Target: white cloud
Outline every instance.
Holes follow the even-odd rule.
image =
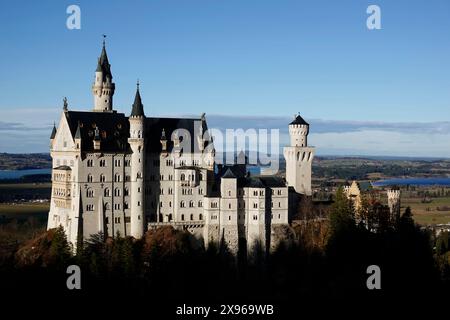
[[[309,143],[316,146],[319,154],[354,155],[374,155],[450,157],[450,122],[404,122],[400,123],[367,121],[344,121],[316,119],[305,119],[311,124]],[[1,109],[0,114],[0,130],[1,134],[0,145],[0,152],[48,152],[49,137],[53,121],[58,121],[62,111],[57,108],[42,108],[38,109],[24,108],[17,109]],[[292,117],[238,116],[216,115],[207,115],[208,127],[223,130],[227,128],[280,129],[280,147],[288,142],[287,124],[292,121]]]

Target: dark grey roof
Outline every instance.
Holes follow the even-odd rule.
[[[218,171],[216,175],[216,179],[220,180],[221,177],[225,175],[228,170],[230,170],[234,177],[237,178],[241,178],[245,177],[247,172],[246,167],[245,165],[241,165],[236,164],[232,165],[218,165]]]
[[[147,151],[151,150],[151,152],[159,152],[162,150],[161,145],[161,133],[164,128],[167,139],[167,151],[171,151],[173,148],[172,134],[178,129],[180,129],[177,134],[181,137],[181,145],[183,145],[183,140],[188,138],[183,135],[185,132],[190,134],[190,150],[182,150],[185,152],[199,152],[197,144],[196,134],[200,133],[195,131],[195,123],[202,120],[199,118],[167,118],[145,117],[145,147]],[[201,121],[202,131],[204,132],[208,129],[205,121]],[[204,148],[209,144],[206,141]]]
[[[65,165],[60,165],[62,166],[59,166],[53,169],[56,170],[64,170],[71,171],[71,168],[69,166]]]
[[[104,81],[106,77],[109,77],[111,79],[112,79],[112,75],[106,51],[105,44],[103,43],[102,51],[100,57],[99,57],[96,71],[100,71],[103,72],[103,79]]]
[[[129,123],[128,118],[123,113],[109,112],[69,111],[65,113],[71,131],[72,137],[79,136],[82,141],[81,150],[88,152],[93,151],[93,143],[95,132],[97,126],[100,132],[101,146],[100,152],[130,152],[130,148],[128,143],[129,133]],[[199,152],[194,148],[198,148],[195,136],[195,123],[202,119],[188,118],[152,118],[145,118],[145,144],[146,152],[151,153],[157,153],[162,151],[160,139],[163,127],[168,138],[167,145],[167,151],[170,152],[173,148],[172,134],[175,130],[180,129],[187,131],[191,135],[190,144],[190,150],[184,150],[184,152]],[[207,130],[206,122],[202,122],[203,130]],[[209,143],[205,143],[205,148],[208,144]],[[80,128],[77,134],[78,126]]]
[[[309,127],[309,124],[298,114],[294,120],[289,124],[291,125],[295,125],[293,124],[300,125],[308,125]]]
[[[126,152],[130,149],[127,140],[129,136],[129,122],[127,117],[123,113],[103,112],[93,112],[69,111],[65,113],[73,137],[81,139],[81,151],[93,151],[93,141],[95,137],[95,130],[98,126],[99,133],[99,137],[101,141],[101,147],[100,151],[109,152]]]
[[[138,86],[136,91],[135,98],[134,102],[132,106],[132,111],[130,116],[145,116],[144,113],[144,111],[139,89],[139,86]]]
[[[238,183],[238,187],[263,188],[267,188],[286,187],[286,184],[284,179],[280,177],[264,176],[260,176],[258,177],[247,177],[239,179]]]
[[[281,177],[271,176],[260,176],[259,178],[263,183],[266,187],[286,187],[286,183],[285,179]]]
[[[54,124],[52,131],[50,138],[50,139],[54,139],[56,135],[57,130],[56,129],[55,125]]]
[[[235,179],[236,177],[233,172],[232,172],[230,168],[227,168],[226,173],[225,171],[225,175],[224,173],[221,178],[231,178]]]

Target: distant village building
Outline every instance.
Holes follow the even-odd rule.
[[[365,193],[370,192],[373,188],[371,183],[366,181],[361,182],[353,181],[351,185],[344,186],[344,192],[348,198],[352,201],[355,211],[356,215],[358,215],[362,207],[362,198]],[[387,200],[390,213],[390,218],[393,222],[400,218],[400,213],[401,203],[400,199],[401,193],[398,187],[393,187],[386,190]]]
[[[371,190],[372,190],[372,185],[368,182],[361,182],[353,181],[351,185],[349,186],[344,186],[344,192],[346,195],[352,202],[356,212],[357,212],[361,209],[362,199],[362,194]]]
[[[52,160],[52,195],[47,229],[62,226],[73,246],[92,235],[100,232],[109,237],[122,236],[142,237],[146,230],[168,225],[191,232],[204,240],[206,247],[210,242],[225,243],[234,254],[243,243],[249,249],[258,244],[265,250],[275,246],[280,239],[276,231],[278,227],[288,226],[299,194],[311,195],[311,167],[315,149],[306,143],[310,125],[298,114],[289,125],[290,145],[283,149],[286,160],[286,179],[273,176],[252,177],[247,173],[246,162],[216,167],[213,141],[206,133],[208,128],[205,116],[194,118],[170,118],[152,117],[145,114],[138,83],[132,108],[129,117],[113,109],[113,97],[116,90],[104,43],[91,87],[95,105],[92,111],[71,111],[65,98],[58,128],[54,127],[50,139],[50,149]]]
[[[399,188],[394,187],[394,188],[389,189],[387,190],[388,206],[390,211],[391,217],[394,221],[397,221],[400,217],[401,200],[400,199],[401,193]]]

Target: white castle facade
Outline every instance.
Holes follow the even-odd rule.
[[[73,246],[92,235],[100,232],[107,236],[131,236],[139,239],[149,229],[170,225],[176,228],[188,230],[204,240],[206,246],[212,242],[226,244],[232,253],[237,253],[239,247],[250,248],[258,243],[266,250],[276,245],[279,240],[276,235],[277,228],[289,225],[299,194],[311,195],[311,166],[315,149],[307,145],[309,126],[299,115],[289,125],[290,145],[284,148],[286,163],[286,179],[273,176],[250,176],[247,172],[245,162],[221,166],[215,164],[215,150],[212,140],[207,134],[207,123],[204,115],[198,118],[166,118],[150,117],[145,115],[138,84],[132,109],[129,117],[112,109],[115,86],[104,44],[98,63],[92,88],[94,107],[92,111],[69,111],[66,99],[58,126],[53,128],[50,141],[52,164],[52,193],[48,224],[48,229],[62,226]]]

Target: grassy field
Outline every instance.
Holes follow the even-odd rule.
[[[5,190],[14,190],[33,189],[51,189],[51,183],[49,182],[47,183],[14,183],[8,184],[10,183],[4,183],[0,184],[0,191]]]
[[[4,183],[0,185],[0,203],[8,203],[23,199],[25,200],[42,199],[49,199],[51,192],[51,183],[14,183],[10,184]]]
[[[4,223],[16,219],[20,222],[25,221],[31,217],[35,218],[40,223],[45,223],[46,222],[49,209],[49,203],[26,203],[22,204],[0,204],[0,221]]]
[[[405,198],[407,197],[401,199],[402,210],[409,206],[411,207],[414,219],[418,223],[424,225],[444,223],[450,223],[450,210],[444,211],[438,211],[436,207],[442,207],[446,206],[450,208],[450,197],[432,198],[432,202],[428,203],[422,203],[420,198]]]

